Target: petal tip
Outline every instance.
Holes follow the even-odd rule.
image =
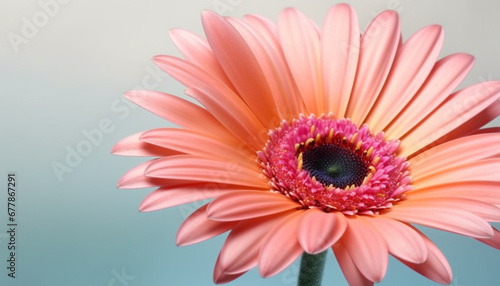
[[[142,201],[138,208],[139,212],[151,212],[157,210],[159,209],[155,208],[155,205],[150,203],[151,202],[146,202],[145,200],[143,201]]]
[[[210,10],[204,10],[201,12],[202,24],[206,29],[206,25],[210,25],[211,24],[215,21],[219,21],[224,18],[215,12]]]

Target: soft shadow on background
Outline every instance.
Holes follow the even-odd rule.
[[[0,82],[1,92],[0,115],[0,174],[4,183],[0,189],[0,285],[112,285],[116,286],[157,285],[212,285],[212,269],[225,236],[187,247],[176,247],[174,242],[176,230],[184,219],[202,203],[196,203],[151,213],[138,213],[139,202],[152,190],[118,190],[115,185],[121,175],[146,159],[110,156],[111,147],[121,138],[140,131],[173,125],[125,101],[121,96],[125,91],[133,89],[152,89],[182,95],[184,88],[153,65],[151,58],[158,54],[179,54],[168,38],[168,29],[181,27],[201,34],[200,12],[207,8],[225,15],[239,17],[249,13],[256,13],[276,20],[280,11],[289,6],[297,7],[321,25],[325,12],[338,1],[309,1],[217,0],[175,1],[164,0],[116,1],[39,0],[35,1],[1,1],[0,6]],[[426,25],[441,24],[445,29],[445,41],[441,57],[456,52],[466,52],[476,56],[476,65],[462,86],[493,79],[500,80],[500,2],[387,0],[363,1],[348,1],[357,11],[363,29],[379,11],[391,8],[400,12],[404,39]],[[473,240],[456,235],[424,229],[448,258],[454,272],[453,285],[498,285],[498,268],[500,264],[500,252]],[[17,175],[17,234],[16,279],[7,278],[8,241],[7,228],[7,175],[11,171]],[[299,266],[295,263],[277,276],[262,280],[256,268],[228,285],[295,285]],[[386,278],[379,285],[436,285],[391,258]],[[331,252],[327,260],[324,285],[347,285]],[[498,118],[492,125],[500,126]]]

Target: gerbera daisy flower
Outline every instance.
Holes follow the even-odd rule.
[[[500,81],[484,82],[455,91],[473,65],[474,59],[469,54],[457,53],[438,59],[444,38],[442,27],[435,25],[424,27],[402,43],[398,13],[391,11],[381,12],[361,34],[356,12],[348,5],[341,4],[330,8],[321,28],[298,10],[290,8],[283,11],[277,24],[259,16],[249,15],[241,19],[222,17],[210,11],[203,12],[202,21],[206,39],[185,30],[175,29],[169,33],[184,58],[164,55],[154,57],[155,63],[171,76],[186,86],[186,93],[200,104],[195,104],[170,94],[154,91],[132,91],[125,94],[127,99],[181,127],[149,130],[123,139],[113,149],[113,154],[157,157],[132,169],[117,183],[120,188],[160,187],[144,198],[140,211],[152,211],[205,199],[214,199],[193,213],[180,227],[176,239],[178,245],[190,245],[230,231],[215,264],[214,281],[220,283],[230,282],[256,266],[264,278],[279,273],[304,253],[313,255],[332,250],[350,285],[369,285],[382,280],[386,272],[389,254],[417,272],[439,283],[449,283],[453,280],[450,266],[441,252],[415,225],[425,226],[474,238],[496,248],[500,248],[500,232],[489,224],[500,221],[499,128],[479,129],[500,114]]]

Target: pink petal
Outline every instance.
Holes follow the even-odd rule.
[[[453,94],[428,117],[421,122],[411,131],[403,136],[401,145],[405,156],[409,156],[415,152],[452,131],[488,107],[500,97],[500,82],[486,82],[467,87]]]
[[[500,230],[499,232],[496,228],[492,228],[494,233],[493,237],[484,239],[485,238],[475,238],[479,241],[488,245],[492,247],[500,250]]]
[[[281,118],[289,120],[294,118],[299,114],[307,114],[304,103],[289,67],[282,49],[278,33],[278,28],[275,23],[268,19],[258,15],[245,15],[244,22],[254,28],[254,36],[260,39],[259,41],[266,50],[269,55],[269,59],[273,63],[263,70],[272,90],[280,90],[280,92],[273,91],[273,95],[280,114]]]
[[[280,119],[291,119],[304,112],[305,108],[299,94],[279,45],[270,39],[266,39],[259,31],[255,31],[252,27],[245,22],[237,19],[228,18],[228,20],[238,31],[245,39],[254,54],[261,68],[275,102],[278,107],[278,112]]]
[[[356,73],[358,61],[360,42],[360,29],[357,15],[353,8],[346,4],[340,4],[332,7],[326,17],[323,26],[321,41],[321,56],[322,70],[324,78],[324,85],[325,95],[327,103],[325,112],[330,111],[339,118],[344,117],[347,107],[352,89]]]
[[[500,173],[497,171],[500,170],[500,158],[493,158],[491,159],[484,159],[484,160],[461,163],[455,163],[455,165],[450,165],[435,172],[430,172],[414,180],[413,186],[416,188],[422,188],[438,184],[450,183],[455,182],[472,180],[483,181],[500,181]]]
[[[259,258],[259,271],[262,277],[269,277],[277,274],[294,262],[304,251],[297,240],[297,229],[304,211],[302,209],[294,212],[285,218],[271,230],[269,232],[265,237]]]
[[[233,191],[238,191],[238,189],[232,188],[223,188],[213,183],[212,184],[206,183],[200,183],[198,184],[162,187],[155,190],[147,195],[140,204],[139,210],[142,212],[148,212],[193,202],[216,197],[222,194]]]
[[[224,272],[219,261],[220,255],[217,260],[214,268],[213,279],[214,283],[218,284],[222,284],[230,282],[238,278],[247,272],[243,272],[234,274],[228,274]]]
[[[157,56],[153,59],[157,65],[188,88],[186,93],[194,98],[198,101],[220,122],[230,131],[244,142],[264,130],[267,130],[257,118],[253,112],[231,89],[220,81],[197,66],[178,58],[170,56]]]
[[[243,17],[244,22],[250,25],[260,35],[265,39],[265,42],[269,44],[273,49],[277,51],[281,50],[280,45],[278,34],[278,29],[276,24],[271,20],[259,15],[250,14]],[[284,60],[284,56],[281,52],[281,54]]]
[[[315,208],[313,208],[306,211],[303,215],[300,222],[298,230],[298,240],[305,251],[311,254],[317,254],[331,247],[343,234],[347,226],[344,215],[338,212],[327,213]]]
[[[282,48],[298,88],[306,106],[308,113],[320,114],[325,112],[325,107],[324,98],[322,90],[322,77],[320,65],[320,43],[317,26],[309,18],[301,12],[293,8],[288,8],[280,14],[278,25],[279,31],[279,36]]]
[[[376,216],[372,218],[368,217],[379,232],[384,239],[386,243],[389,253],[398,258],[413,263],[423,263],[427,258],[427,247],[421,236],[410,227],[403,223],[390,219],[388,219],[382,216]]]
[[[492,222],[496,222],[500,221],[500,208],[492,205],[488,202],[482,202],[477,200],[464,198],[443,197],[439,198],[438,197],[430,198],[422,198],[418,199],[408,193],[408,198],[411,199],[411,205],[423,205],[437,207],[463,209],[476,215],[487,221]],[[500,196],[498,193],[497,196]]]
[[[267,191],[253,191],[250,190],[246,191],[232,192],[220,196],[213,200],[208,207],[207,214],[210,219],[222,221],[241,220],[264,216],[282,212],[293,209],[301,208],[299,204],[291,200],[284,195]]]
[[[450,284],[452,281],[452,271],[450,266],[446,259],[439,249],[424,235],[416,229],[414,230],[419,233],[424,240],[427,246],[428,254],[427,260],[423,263],[413,263],[402,260],[399,260],[405,265],[422,275],[436,282],[443,284]]]
[[[227,140],[223,140],[195,132],[187,129],[171,128],[161,128],[147,131],[140,136],[141,141],[158,146],[174,150],[180,152],[195,155],[214,158],[214,159],[223,157],[231,161],[237,161],[239,164],[244,165],[249,168],[258,168],[254,161],[247,159],[253,155],[243,148],[235,148],[238,144],[237,140],[231,141]]]
[[[373,282],[378,282],[382,280],[386,273],[388,261],[388,249],[384,239],[369,220],[366,220],[358,216],[354,216],[347,219],[348,225],[347,229],[342,239],[346,249],[355,264],[364,277]]]
[[[123,175],[119,180],[117,184],[118,188],[125,189],[129,189],[146,188],[160,186],[167,184],[168,181],[163,179],[153,178],[148,177],[145,175],[145,171],[154,160],[152,160],[143,163],[133,168]]]
[[[225,83],[227,86],[232,87],[232,84],[227,77],[219,63],[207,41],[199,36],[189,31],[180,29],[173,29],[169,31],[171,39],[182,54],[187,60],[196,65],[201,67],[207,72]]]
[[[156,157],[159,156],[161,157],[173,155],[180,154],[180,152],[169,149],[164,148],[140,141],[139,138],[142,136],[143,132],[141,132],[129,136],[123,139],[116,143],[112,149],[111,153],[115,155],[130,156],[152,156]]]
[[[260,170],[246,168],[236,162],[226,162],[208,158],[204,158],[190,155],[178,155],[159,159],[152,162],[146,170],[146,176],[158,178],[183,180],[197,182],[209,182],[218,183],[224,186],[230,184],[266,189],[268,188],[267,181],[264,179]]]
[[[243,100],[265,126],[276,121],[277,112],[275,104],[272,97],[268,96],[261,96],[271,94],[261,68],[254,54],[242,37],[230,23],[220,16],[213,12],[207,11],[203,11],[202,18],[203,27],[209,43],[218,61]]]
[[[391,68],[397,50],[401,42],[399,15],[394,11],[388,10],[381,13],[376,17],[372,21],[361,38],[361,42],[359,60],[351,98],[348,107],[346,117],[350,118],[355,124],[359,125],[364,122],[365,118],[374,104],[385,82]]]
[[[206,210],[208,203],[198,209],[193,213],[183,222],[178,231],[176,237],[176,244],[179,246],[184,246],[193,244],[201,242],[216,236],[225,232],[233,228],[238,222],[220,222],[211,220],[206,217]]]
[[[424,188],[416,188],[406,193],[409,199],[415,199],[452,198],[461,198],[481,201],[487,203],[500,207],[500,182],[488,181],[463,181],[432,185]]]
[[[500,115],[500,100],[497,100],[474,116],[468,119],[460,125],[455,128],[451,131],[429,145],[424,148],[420,149],[417,153],[424,151],[430,147],[441,144],[447,141],[456,139],[464,136],[471,135],[475,133],[481,128],[496,118]]]
[[[235,138],[219,121],[218,122],[210,112],[203,108],[183,99],[169,94],[153,91],[135,90],[137,91],[131,91],[125,94],[124,97],[151,112],[169,121],[182,127],[203,133],[207,133],[217,137],[226,138]],[[190,116],[185,116],[186,114],[190,114]]]
[[[246,271],[257,265],[260,251],[264,244],[264,239],[269,232],[277,225],[281,223],[292,211],[281,213],[277,215],[252,219],[239,222],[233,229],[227,238],[221,251],[219,256],[220,266],[226,274],[234,274]]]
[[[423,204],[421,203],[414,203],[408,200],[406,204],[402,202],[392,208],[386,212],[383,213],[384,216],[409,223],[413,223],[446,231],[472,237],[477,238],[487,238],[493,235],[490,225],[482,218],[466,210],[449,207]]]
[[[443,29],[437,25],[431,25],[420,30],[407,40],[398,50],[388,78],[381,93],[377,99],[377,103],[371,111],[366,121],[373,132],[377,133],[385,129],[385,128],[393,118],[397,118],[399,113],[412,98],[419,89],[431,71],[437,59],[442,47],[444,39]]]
[[[339,264],[344,275],[349,285],[369,286],[373,286],[375,284],[369,280],[361,273],[357,267],[348,251],[346,250],[345,246],[342,242],[342,239],[335,244],[332,248]]]
[[[474,57],[467,54],[459,53],[447,56],[437,62],[421,88],[413,98],[413,99],[390,125],[385,131],[388,138],[399,138],[410,130],[414,126],[424,119],[427,115],[444,101],[462,81],[472,68],[474,61]]]
[[[415,179],[449,168],[458,162],[464,163],[481,160],[482,159],[496,157],[500,155],[500,136],[495,133],[484,133],[480,134],[463,137],[450,141],[446,142],[424,152],[410,159],[412,171],[411,175]]]
[[[477,130],[470,135],[486,134],[490,134],[499,133],[500,131],[500,127],[487,127]]]

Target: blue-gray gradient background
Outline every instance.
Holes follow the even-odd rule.
[[[148,88],[183,95],[183,87],[163,73],[158,73],[150,58],[158,54],[180,55],[168,38],[167,31],[172,28],[181,27],[201,34],[200,11],[210,9],[228,16],[240,17],[248,13],[257,13],[276,20],[280,11],[289,6],[297,7],[321,24],[326,11],[337,1],[201,0],[191,1],[151,0],[138,1],[52,0],[8,1],[2,0],[0,4],[0,118],[0,182],[0,285],[112,285],[116,286],[177,285],[212,285],[212,269],[225,235],[193,246],[177,247],[174,242],[176,231],[183,220],[200,204],[196,203],[151,213],[140,213],[136,210],[141,200],[152,189],[118,190],[115,185],[121,175],[145,159],[113,156],[110,151],[115,142],[126,136],[143,130],[172,125],[145,111],[128,104],[120,97],[125,91],[137,88]],[[434,1],[396,0],[362,1],[349,1],[356,8],[363,30],[377,12],[390,8],[400,12],[404,39],[422,27],[434,23],[443,25],[446,33],[442,56],[456,52],[466,52],[477,56],[476,66],[462,85],[500,78],[500,1]],[[469,238],[428,229],[424,229],[448,258],[454,272],[453,285],[499,285],[500,252]],[[7,174],[12,171],[17,173],[17,266],[15,279],[7,278]],[[262,279],[255,268],[228,285],[295,285],[298,268],[297,262],[273,278]],[[386,277],[380,285],[436,285],[391,258]],[[338,265],[330,252],[324,279],[324,285],[347,285]],[[86,154],[79,159],[70,154],[79,148]],[[64,164],[68,169],[55,171],[53,165]]]

